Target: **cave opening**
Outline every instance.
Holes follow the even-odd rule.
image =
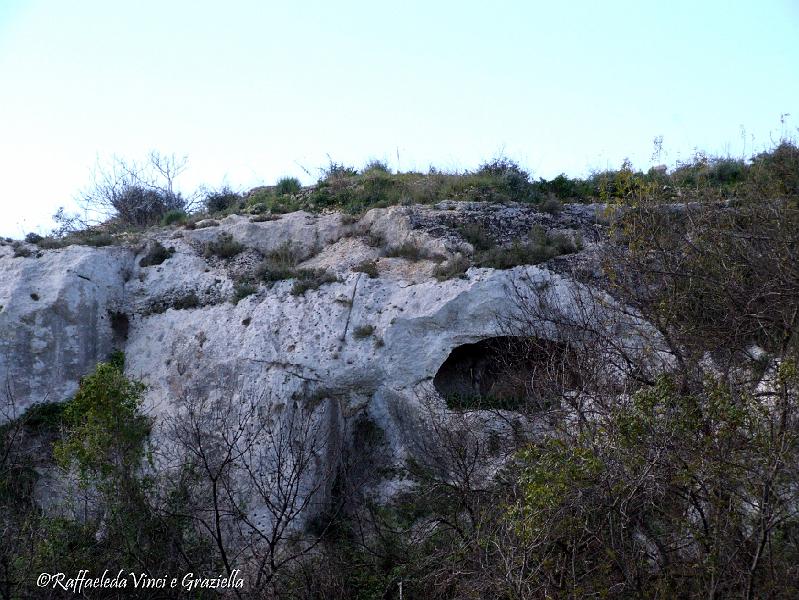
[[[113,334],[113,340],[115,347],[119,348],[122,347],[128,338],[130,325],[130,321],[128,315],[122,312],[110,311],[109,312],[111,327]]]
[[[576,383],[575,371],[571,366],[575,356],[572,348],[566,343],[540,339],[514,336],[498,336],[455,347],[438,370],[433,381],[435,389],[446,401],[449,408],[456,409],[544,410],[555,405],[565,389],[573,387]]]

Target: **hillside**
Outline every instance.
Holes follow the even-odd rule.
[[[797,351],[799,319],[799,151],[787,142],[748,161],[700,158],[673,171],[634,172],[629,166],[583,179],[534,180],[513,162],[497,160],[472,173],[393,173],[375,163],[358,172],[332,163],[318,184],[303,188],[293,179],[238,195],[227,190],[207,194],[199,210],[171,204],[178,196],[132,186],[121,200],[142,211],[85,226],[0,244],[0,373],[4,387],[0,492],[4,537],[0,574],[13,598],[34,590],[26,571],[66,570],[90,562],[115,571],[133,563],[150,572],[243,573],[246,597],[349,598],[403,598],[674,597],[789,597],[798,592],[797,481],[799,458]]]

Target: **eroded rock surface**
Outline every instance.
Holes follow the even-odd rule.
[[[66,400],[75,392],[80,378],[116,349],[125,351],[127,374],[147,384],[146,407],[155,417],[173,413],[176,402],[190,393],[233,398],[247,390],[261,393],[265,402],[280,403],[299,396],[333,403],[331,422],[366,417],[384,433],[386,461],[401,462],[408,452],[419,395],[434,392],[432,380],[454,348],[498,335],[498,316],[515,310],[507,286],[521,276],[533,281],[547,279],[566,293],[574,283],[568,274],[569,266],[584,263],[589,251],[547,264],[502,270],[471,267],[463,276],[440,280],[433,276],[438,263],[475,251],[460,232],[464,224],[479,223],[499,245],[526,234],[533,226],[581,237],[587,249],[599,239],[598,206],[568,206],[558,215],[542,214],[529,207],[445,202],[435,207],[396,207],[372,210],[358,220],[336,213],[317,215],[299,212],[260,222],[233,215],[201,229],[155,229],[137,241],[101,248],[79,246],[43,251],[29,245],[30,256],[15,256],[8,244],[0,249],[0,379],[13,395],[17,415],[34,403]],[[298,294],[291,279],[253,285],[253,293],[233,302],[237,282],[252,277],[263,258],[290,243],[300,261],[298,268],[325,269],[338,279]],[[210,256],[205,248],[225,234],[244,248],[233,257]],[[169,251],[161,264],[141,267],[143,258],[156,242]],[[408,243],[419,250],[418,257],[385,256]],[[352,269],[365,261],[374,261],[375,276]]]

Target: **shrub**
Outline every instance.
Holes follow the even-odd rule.
[[[506,269],[522,265],[535,265],[560,255],[574,253],[579,249],[575,243],[569,236],[560,233],[550,234],[539,227],[535,227],[526,241],[516,240],[510,246],[498,247],[480,254],[477,259],[480,266],[498,269]]]
[[[29,232],[25,237],[25,241],[28,243],[34,244],[38,244],[43,238],[42,236],[36,233],[32,232]]]
[[[151,266],[159,265],[171,257],[175,250],[174,248],[166,249],[160,242],[156,241],[149,247],[147,254],[139,261],[139,266],[144,268]]]
[[[236,304],[241,300],[246,297],[254,294],[258,291],[258,287],[247,282],[241,281],[243,282],[237,282],[234,286],[233,303]]]
[[[193,290],[178,296],[172,301],[171,307],[176,310],[186,310],[200,307],[201,303],[199,298]]]
[[[549,194],[545,200],[541,203],[540,208],[543,212],[553,215],[560,213],[563,207],[562,203],[560,201],[555,194]]]
[[[265,281],[273,281],[291,278],[294,269],[301,259],[300,248],[288,242],[286,242],[268,254],[256,270],[256,275],[261,279]]]
[[[560,174],[551,180],[540,179],[532,185],[536,193],[545,198],[552,194],[557,198],[563,200],[577,200],[584,201],[590,199],[596,195],[595,187],[592,182],[577,178],[572,179],[564,174]]]
[[[769,194],[784,195],[799,195],[799,146],[792,142],[784,140],[772,151],[759,154],[752,160],[752,179],[757,189]]]
[[[340,181],[344,179],[357,176],[358,172],[353,168],[330,160],[328,166],[322,169],[322,176],[321,181],[329,183]]]
[[[221,233],[217,239],[207,243],[203,254],[207,257],[214,256],[225,259],[231,258],[244,251],[244,246],[238,242],[228,233]]]
[[[91,233],[85,237],[80,241],[85,245],[95,247],[103,247],[111,245],[114,243],[114,239],[109,233]]]
[[[54,249],[61,248],[69,244],[68,243],[67,240],[48,236],[42,238],[37,244],[39,248],[44,249]]]
[[[293,212],[307,207],[297,196],[288,194],[278,195],[264,188],[253,194],[247,201],[249,213],[261,214],[268,212],[275,214],[279,214]]]
[[[353,337],[356,339],[363,339],[372,336],[375,330],[375,326],[369,324],[365,325],[361,325],[357,327],[353,331]]]
[[[158,224],[165,214],[173,210],[189,211],[194,203],[194,199],[186,199],[175,188],[175,179],[186,169],[186,160],[151,152],[146,161],[139,163],[115,158],[110,165],[97,164],[92,185],[81,194],[80,204],[91,214],[99,214],[108,218],[114,218],[121,226],[145,227]]]
[[[439,265],[434,269],[433,274],[438,280],[442,281],[458,277],[463,278],[471,265],[471,262],[465,257],[459,254],[449,260]]]
[[[512,199],[521,200],[527,198],[531,193],[530,177],[529,173],[523,169],[515,162],[503,157],[501,157],[481,165],[476,174],[479,176],[485,176],[495,180],[510,193]]]
[[[711,184],[719,186],[723,185],[736,184],[744,181],[747,174],[747,167],[744,161],[730,158],[721,158],[710,161],[708,172],[708,179]]]
[[[377,278],[379,274],[376,261],[372,260],[366,260],[351,268],[353,272],[361,272],[367,274],[369,278]]]
[[[295,177],[284,177],[279,179],[275,187],[275,193],[278,195],[288,195],[297,194],[301,189],[301,182]]]
[[[375,173],[375,172],[387,174],[390,174],[391,172],[386,162],[375,159],[373,159],[366,164],[361,171],[362,174]]]
[[[481,223],[475,222],[465,224],[459,227],[458,231],[464,239],[472,245],[475,251],[483,251],[491,249],[496,245],[495,241],[491,238],[486,229]]]
[[[296,279],[291,290],[291,294],[295,296],[304,295],[306,291],[316,289],[325,284],[338,281],[336,276],[322,269],[301,269],[293,272],[293,275]]]
[[[185,223],[188,217],[187,213],[182,210],[171,210],[166,213],[163,217],[161,221],[161,226],[168,226],[176,224],[181,224]]]
[[[16,241],[13,245],[14,254],[12,255],[15,257],[29,257],[32,255],[32,251],[26,246]]]
[[[150,314],[161,314],[170,308],[177,310],[187,310],[201,307],[202,303],[200,299],[194,291],[181,291],[177,295],[164,297],[151,303],[147,312]]]
[[[403,258],[412,261],[418,261],[425,257],[421,248],[416,244],[410,241],[405,241],[401,245],[389,248],[386,250],[385,255],[389,257]]]
[[[24,415],[24,425],[26,430],[37,433],[57,433],[62,423],[63,416],[67,403],[59,402],[45,402],[34,404],[28,408]]]
[[[141,185],[132,184],[122,186],[120,189],[108,192],[111,196],[109,203],[113,208],[121,224],[139,227],[145,227],[158,224],[165,214],[173,210],[183,210],[187,204],[179,194],[171,194],[158,189],[151,188]]]
[[[133,469],[143,457],[143,444],[150,432],[150,421],[138,411],[145,387],[140,383],[128,380],[117,365],[110,363],[100,363],[92,374],[82,379],[79,390],[63,412],[63,419],[68,429],[66,437],[54,446],[54,456],[59,464],[65,467],[75,464],[84,481],[90,474],[105,479],[118,475],[117,469],[122,465]]]
[[[203,200],[203,204],[208,213],[213,213],[222,212],[237,206],[241,199],[240,195],[227,186],[225,186],[217,190],[210,190],[206,192]]]

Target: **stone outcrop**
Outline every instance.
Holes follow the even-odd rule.
[[[0,247],[0,379],[15,401],[17,415],[35,402],[63,401],[75,392],[80,378],[116,349],[125,351],[127,374],[147,384],[146,407],[156,417],[172,412],[176,400],[188,394],[231,397],[255,389],[270,403],[279,403],[299,394],[335,402],[336,420],[362,414],[383,431],[389,461],[400,461],[407,453],[411,425],[420,393],[430,393],[435,375],[455,348],[498,335],[497,316],[515,309],[506,286],[517,278],[548,279],[566,292],[574,283],[568,274],[570,266],[584,263],[590,252],[558,258],[545,265],[499,270],[471,267],[463,276],[440,281],[432,275],[437,263],[474,250],[457,229],[464,223],[479,222],[499,244],[525,234],[534,225],[582,237],[588,249],[597,239],[597,206],[566,206],[559,215],[542,214],[528,207],[448,202],[434,207],[396,207],[372,210],[358,220],[336,213],[316,215],[299,212],[260,222],[234,215],[195,229],[157,229],[124,244],[100,248],[77,246],[45,251],[29,246],[30,256],[15,256],[11,246]],[[298,268],[325,269],[338,279],[298,294],[291,279],[258,285],[251,294],[234,303],[235,283],[251,274],[264,257],[290,243],[300,261]],[[210,255],[205,248],[225,234],[244,248],[229,259]],[[157,242],[169,253],[162,263],[143,267],[143,259]],[[385,256],[406,243],[419,249],[419,260]],[[376,277],[351,269],[364,261],[375,261]]]

